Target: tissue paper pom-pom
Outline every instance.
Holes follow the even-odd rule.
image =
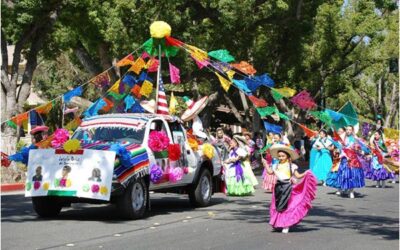
[[[98,193],[100,189],[99,185],[95,184],[93,184],[91,188],[91,191],[94,193]]]
[[[27,182],[26,185],[26,190],[29,191],[30,191],[32,187],[32,183],[31,182]]]
[[[62,187],[66,187],[67,183],[67,179],[63,178],[59,181],[59,186]]]
[[[163,175],[163,173],[162,168],[158,165],[154,164],[156,165],[152,165],[150,171],[150,179],[152,183],[156,183],[160,181]]]
[[[56,187],[60,186],[60,179],[56,178],[54,181],[54,186]]]
[[[152,151],[157,152],[163,151],[164,150],[168,147],[169,143],[169,139],[167,135],[164,131],[152,131],[149,136],[148,145]]]
[[[43,190],[47,191],[49,188],[49,183],[47,182],[46,181],[43,185]]]
[[[166,36],[170,36],[171,32],[171,26],[167,23],[163,21],[154,21],[150,26],[150,33],[151,37],[156,38],[163,38]]]
[[[188,167],[184,167],[183,170],[184,174],[188,174],[189,172],[189,168]]]
[[[54,137],[51,143],[52,147],[54,148],[58,148],[62,146],[69,138],[69,131],[61,128],[62,129],[57,129],[54,133]]]
[[[88,192],[90,189],[90,188],[89,184],[84,184],[86,185],[83,185],[82,189],[84,192]]]
[[[168,156],[171,161],[175,161],[179,160],[179,159],[181,155],[181,149],[179,144],[170,144],[168,147]]]
[[[66,181],[66,187],[71,187],[71,181],[72,180],[68,179]]]
[[[198,143],[195,139],[191,138],[188,138],[188,140],[189,146],[193,149],[191,150],[197,151],[198,149]]]
[[[214,148],[211,144],[207,143],[205,143],[204,145],[203,143],[202,149],[203,153],[208,159],[212,159],[214,156]]]
[[[67,141],[66,141],[63,146],[64,150],[69,153],[70,152],[74,152],[78,150],[79,148],[80,150],[80,141],[76,139],[71,139]]]
[[[39,181],[35,181],[33,187],[34,185],[34,190],[38,190],[40,187],[41,183]]]
[[[100,194],[105,195],[109,194],[108,193],[108,188],[105,186],[101,186],[100,190]]]
[[[169,181],[171,182],[175,182],[180,181],[183,177],[183,172],[182,168],[178,167],[174,168],[171,168],[169,174]]]

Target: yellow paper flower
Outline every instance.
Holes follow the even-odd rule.
[[[163,21],[154,21],[150,26],[150,33],[151,37],[156,38],[163,38],[166,36],[170,36],[171,32],[171,26],[167,23]]]
[[[197,151],[198,149],[198,143],[195,139],[191,138],[188,138],[188,140],[189,146],[193,149],[191,150]]]
[[[68,141],[64,143],[63,147],[65,151],[69,153],[70,152],[74,152],[78,150],[79,148],[80,150],[81,144],[80,146],[80,141],[76,139],[72,139],[68,140]]]
[[[108,194],[108,190],[106,186],[101,186],[100,191],[101,194],[103,195],[107,195]]]
[[[153,90],[153,84],[150,82],[146,80],[145,80],[142,85],[140,90],[140,94],[144,96],[149,97]]]
[[[71,187],[71,180],[69,179],[67,179],[66,183],[66,187]]]
[[[203,144],[202,149],[203,154],[208,158],[211,159],[214,157],[214,149],[212,145],[208,143],[204,143],[206,144]]]
[[[43,187],[42,185],[43,189],[43,190],[47,191],[49,188],[49,184],[50,183],[47,182],[43,183]]]

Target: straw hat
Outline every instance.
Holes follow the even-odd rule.
[[[234,135],[232,139],[236,141],[240,146],[245,146],[247,143],[245,137],[240,135]]]
[[[31,129],[30,134],[33,135],[39,132],[45,132],[49,130],[49,128],[48,127],[43,125],[44,126],[36,126],[35,128]]]
[[[187,104],[188,108],[182,115],[181,118],[183,121],[187,121],[191,120],[204,109],[207,104],[208,100],[208,96],[206,96],[195,102],[188,98],[189,97],[184,97],[185,103]]]
[[[154,114],[156,109],[156,104],[154,99],[153,99],[149,101],[145,100],[140,102],[140,104],[147,112],[152,113]]]
[[[289,154],[291,159],[291,160],[295,160],[299,158],[300,157],[298,153],[296,152],[294,148],[286,145],[280,144],[277,144],[273,145],[269,148],[271,156],[274,158],[278,158],[278,153],[279,151],[283,151]]]

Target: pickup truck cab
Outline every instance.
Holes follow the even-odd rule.
[[[188,141],[188,136],[182,123],[177,117],[165,115],[145,114],[108,114],[86,118],[73,134],[72,139],[77,139],[83,142],[95,142],[99,145],[109,143],[133,144],[138,145],[146,149],[149,164],[136,172],[136,166],[131,166],[133,171],[122,179],[117,177],[115,170],[113,178],[110,202],[116,204],[123,218],[134,219],[144,217],[146,210],[150,210],[150,191],[167,193],[168,192],[188,194],[190,203],[195,206],[209,206],[212,194],[219,191],[220,183],[221,161],[217,149],[213,147],[214,152],[211,159],[202,154],[202,144],[194,151]],[[160,157],[148,147],[149,136],[152,131],[163,131],[167,134],[171,144],[179,144],[181,150],[180,159],[174,162],[175,167],[185,168],[185,173],[181,179],[172,181],[167,178],[157,182],[152,182],[150,178],[150,167],[156,164],[162,167],[165,172],[170,164],[168,157]],[[72,202],[83,202],[96,203],[100,201],[88,199],[82,199],[78,197],[58,197],[46,196],[44,197],[32,197],[34,208],[39,215],[44,217],[57,215],[63,206]]]

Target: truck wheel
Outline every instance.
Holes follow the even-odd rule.
[[[148,199],[148,187],[145,182],[143,178],[139,178],[132,181],[127,188],[124,193],[119,199],[117,203],[117,207],[120,212],[122,217],[128,219],[138,219],[144,217],[146,210]]]
[[[189,198],[190,202],[193,206],[200,207],[204,207],[209,205],[211,199],[212,191],[211,175],[209,170],[204,168],[201,172],[199,177],[197,181],[194,185],[189,191]]]
[[[62,205],[52,197],[32,197],[32,199],[33,207],[35,211],[39,216],[44,218],[57,216],[60,212],[62,208]]]

